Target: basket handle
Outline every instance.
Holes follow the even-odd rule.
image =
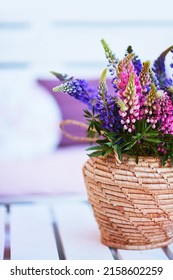
[[[121,161],[118,156],[118,154],[115,150],[114,152],[115,160],[116,165],[119,166],[120,166],[122,162]]]
[[[73,135],[65,130],[65,126],[68,125],[75,125],[79,127],[88,128],[88,125],[82,122],[74,120],[68,119],[66,120],[64,120],[60,122],[60,128],[64,135],[68,138],[76,141],[85,142],[95,142],[100,139],[99,138],[83,137]],[[121,164],[121,160],[120,160],[116,151],[114,151],[115,161],[117,166],[120,166]]]
[[[68,138],[76,141],[85,142],[95,142],[100,139],[98,138],[85,137],[77,136],[73,135],[65,130],[65,126],[68,125],[74,125],[79,127],[88,128],[88,125],[82,122],[74,120],[68,119],[69,120],[64,120],[60,122],[60,128],[64,135]]]

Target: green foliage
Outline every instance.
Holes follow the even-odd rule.
[[[92,152],[88,155],[91,157],[96,156],[105,156],[112,153],[116,151],[121,161],[122,154],[132,155],[130,156],[136,156],[136,162],[138,162],[139,156],[147,156],[145,155],[151,156],[160,157],[158,149],[158,145],[163,145],[166,152],[162,157],[162,165],[166,165],[165,164],[169,157],[173,162],[173,135],[168,134],[164,135],[156,129],[152,129],[151,125],[148,125],[145,119],[137,120],[135,124],[135,131],[131,134],[123,130],[118,133],[113,132],[109,132],[102,129],[102,125],[100,121],[97,116],[92,115],[89,111],[85,111],[85,116],[87,117],[89,124],[88,130],[88,134],[90,137],[94,137],[96,132],[104,138],[96,141],[98,145],[89,147],[87,151]]]

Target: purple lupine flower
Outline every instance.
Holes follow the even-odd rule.
[[[122,126],[120,121],[121,119],[121,118],[118,112],[119,110],[119,109],[115,100],[116,99],[111,96],[108,96],[103,100],[99,94],[97,96],[97,102],[95,108],[100,120],[102,121],[102,127],[107,130],[111,132],[119,132]]]
[[[173,80],[171,78],[167,77],[166,73],[165,64],[165,58],[167,54],[171,51],[172,51],[173,47],[173,46],[171,46],[160,55],[154,62],[153,67],[152,69],[156,76],[159,82],[161,89],[166,90],[164,89],[169,89],[170,85],[171,87],[173,83]]]
[[[133,53],[134,55],[134,59],[133,57],[132,62],[134,66],[135,71],[137,74],[138,76],[140,73],[142,68],[142,64],[141,61],[138,57],[138,55],[136,55],[133,51],[132,47],[130,46],[128,46],[127,50],[127,54]]]
[[[100,120],[101,120],[103,128],[111,132],[118,132],[121,127],[120,121],[120,117],[118,113],[118,109],[117,105],[115,101],[115,98],[108,94],[108,91],[106,83],[106,79],[107,69],[104,69],[104,70],[101,75],[100,80],[98,87],[98,92],[95,98],[95,104],[94,108],[98,115]]]
[[[149,68],[150,72],[150,77],[151,83],[153,83],[157,89],[157,90],[161,90],[159,82],[154,72],[150,69]]]
[[[142,64],[140,59],[139,59],[137,55],[133,58],[132,62],[134,66],[135,70],[138,76],[140,73],[142,68]]]
[[[68,94],[88,105],[89,109],[90,108],[94,105],[93,104],[95,101],[96,90],[88,87],[88,83],[84,80],[80,79],[75,79],[65,83],[58,86],[53,89],[54,92],[63,92]]]

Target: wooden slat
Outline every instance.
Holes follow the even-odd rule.
[[[5,239],[5,207],[1,206],[0,207],[0,260],[4,259],[3,258],[4,253]]]
[[[42,205],[36,204],[38,205],[15,205],[11,207],[11,258],[15,260],[16,259],[28,260],[31,259],[35,260],[37,259],[41,260],[44,259],[48,260],[49,259],[58,259],[58,253],[56,248],[56,244],[53,232],[53,228],[51,222],[51,216],[48,207]]]
[[[154,249],[150,250],[138,250],[140,251],[132,250],[117,250],[117,254],[119,259],[128,260],[166,260],[168,259],[166,255],[162,249]]]
[[[81,260],[90,260],[95,259],[99,260],[104,259],[114,259],[109,249],[100,242],[100,234],[96,223],[91,210],[86,202],[81,202],[73,201],[75,202],[63,203],[58,203],[55,207],[54,205],[54,210],[58,225],[61,238],[63,245],[66,258],[70,260],[78,259]]]
[[[164,248],[164,252],[166,253],[169,258],[169,259],[173,260],[173,243]]]

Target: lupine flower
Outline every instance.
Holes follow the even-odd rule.
[[[135,99],[135,101],[133,105],[138,106],[144,103],[144,97],[141,93],[141,86],[139,81],[139,77],[137,75],[135,71],[135,68],[132,61],[134,56],[135,55],[131,53],[126,56],[123,60],[119,62],[117,69],[117,79],[114,80],[114,84],[115,83],[118,90],[118,95],[129,109],[129,106],[131,106],[133,101],[131,99],[128,103],[128,98],[132,98],[131,94],[135,92],[133,99]],[[135,120],[132,115],[127,118],[127,120],[121,120],[121,123],[124,124],[124,129],[134,130],[134,124],[138,116],[138,119],[142,118],[142,111],[138,111],[139,115],[137,116],[135,111],[136,118],[135,116]],[[127,90],[129,86],[128,85],[130,81],[130,83],[131,88],[132,92],[129,92],[129,96],[125,98],[124,98],[126,90]],[[120,114],[122,118],[127,113],[125,112],[121,112],[121,110],[120,109]],[[133,88],[132,83],[131,77],[133,73],[134,84]],[[126,122],[128,123],[132,122],[133,124],[132,126],[125,124]],[[132,112],[134,108],[130,108],[130,112]]]
[[[135,55],[132,61],[133,64],[136,72],[138,76],[140,73],[142,68],[142,64],[140,59],[139,59],[137,55]]]
[[[162,98],[163,94],[163,91],[160,90],[158,91],[154,84],[151,84],[151,89],[147,96],[146,95],[146,100],[144,104],[144,112],[143,116],[144,115],[148,124],[149,122],[152,126],[152,128],[156,128],[156,125],[160,119],[160,112],[158,110],[158,106],[157,108],[158,103],[158,99]]]
[[[143,63],[143,66],[140,73],[139,78],[140,83],[142,88],[142,93],[145,94],[149,91],[150,87],[150,63],[151,62],[147,61]]]
[[[173,46],[172,46],[167,49],[154,61],[153,70],[159,82],[161,89],[170,91],[169,90],[169,88],[172,87],[173,81],[171,78],[167,77],[165,66],[165,58],[167,54],[171,51],[172,51],[173,47]]]
[[[165,134],[173,134],[173,106],[172,102],[170,98],[166,92],[163,92],[163,97],[156,101],[156,106],[158,109],[158,115],[160,116],[159,123],[159,129]]]
[[[112,76],[113,74],[114,76],[115,71],[118,61],[118,60],[115,55],[112,51],[109,46],[105,41],[106,40],[102,39],[101,42],[103,46],[107,60],[108,60],[108,68]]]
[[[95,99],[96,91],[93,89],[88,87],[88,83],[84,80],[79,79],[75,79],[75,80],[70,81],[60,85],[54,88],[53,89],[54,92],[63,92],[68,94],[88,105],[91,109],[93,103]]]
[[[119,132],[122,126],[120,121],[121,119],[118,110],[119,112],[117,104],[114,98],[110,96],[107,96],[104,100],[104,102],[98,95],[97,99],[97,102],[95,108],[100,120],[101,120],[103,128],[111,132]]]
[[[134,77],[135,83],[136,92],[140,97],[141,93],[141,87],[138,76],[137,75],[135,71],[135,69],[132,61],[134,56],[133,54],[128,54],[123,60],[119,62],[117,69],[117,78],[115,78],[114,83],[115,83],[119,93],[120,96],[123,91],[124,91],[128,83],[130,77],[132,73],[134,73]]]
[[[116,131],[118,132],[121,127],[120,121],[120,117],[118,113],[118,108],[114,98],[108,94],[106,82],[106,77],[107,69],[104,69],[104,70],[101,75],[100,80],[98,87],[98,92],[96,96],[96,99],[95,110],[97,113],[99,117],[99,118],[102,122],[103,128],[104,128],[112,132],[112,131]]]
[[[129,77],[132,72],[134,72],[134,66],[132,62],[132,60],[134,56],[133,54],[128,54],[124,59],[119,62],[116,71],[116,76],[113,81],[114,85],[115,83],[116,93],[117,91],[120,96],[123,91],[124,91],[128,83]]]
[[[140,73],[142,68],[142,64],[140,59],[139,59],[137,55],[136,56],[134,52],[133,51],[133,50],[131,46],[128,46],[127,50],[127,54],[133,53],[134,55],[134,59],[133,57],[132,62],[134,66],[135,71],[137,74],[138,76]]]
[[[160,86],[159,82],[156,76],[155,77],[155,73],[150,69],[149,68],[150,78],[151,83],[152,83],[156,86],[157,90],[160,90],[161,89]]]
[[[135,81],[135,75],[132,71],[131,77],[130,75],[128,83],[125,89],[121,94],[120,97],[125,105],[126,107],[126,109],[121,106],[119,112],[120,116],[122,117],[121,122],[121,123],[123,126],[123,128],[129,132],[132,132],[135,128],[134,124],[139,117],[139,107],[140,109],[139,101],[139,97],[137,93],[136,94]]]
[[[107,83],[106,85],[106,80],[107,68],[105,68],[102,73],[100,79],[100,81],[98,87],[98,92],[102,97],[104,99],[108,92]]]
[[[116,100],[117,104],[120,108],[121,111],[127,111],[128,109],[128,108],[125,104],[123,100],[121,98],[117,97]]]

